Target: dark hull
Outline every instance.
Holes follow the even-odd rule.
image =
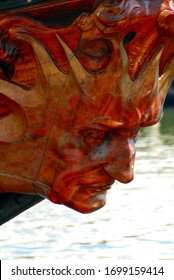
[[[1,225],[7,222],[13,218],[20,214],[29,208],[42,201],[44,199],[39,196],[32,195],[28,195],[13,193],[6,193],[0,195],[0,225]]]

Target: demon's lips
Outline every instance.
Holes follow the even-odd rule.
[[[80,188],[84,190],[87,189],[93,191],[101,192],[106,191],[110,189],[111,189],[111,184],[105,185],[100,185],[102,184],[98,185],[92,185],[84,186],[80,186]]]

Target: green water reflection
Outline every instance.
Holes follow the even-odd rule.
[[[160,123],[160,133],[163,134],[169,134],[174,135],[174,108],[165,108],[164,111],[164,115]],[[174,143],[174,138],[173,141]]]
[[[174,108],[164,108],[164,113],[163,117],[160,122],[160,123],[154,126],[150,127],[146,127],[141,129],[140,137],[142,140],[142,138],[147,140],[151,138],[161,140],[161,144],[168,145],[174,145]]]

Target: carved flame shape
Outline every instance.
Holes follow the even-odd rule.
[[[24,40],[30,43],[33,48],[35,55],[37,63],[37,81],[34,87],[29,90],[27,90],[19,86],[4,80],[0,80],[0,92],[14,102],[19,105],[18,110],[14,110],[12,105],[12,112],[4,118],[0,120],[1,131],[0,134],[0,141],[10,142],[15,141],[21,137],[24,133],[26,126],[26,122],[22,108],[24,106],[28,107],[35,108],[45,103],[45,98],[47,94],[50,94],[49,90],[49,85],[55,84],[56,79],[58,88],[63,83],[66,78],[66,75],[61,72],[56,66],[50,57],[48,53],[44,47],[36,40],[32,38],[32,36],[24,34],[17,34],[16,37],[20,39]]]

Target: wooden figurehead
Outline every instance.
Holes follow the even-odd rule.
[[[57,204],[63,204],[82,213],[87,213],[97,210],[105,204],[107,191],[116,180],[126,184],[133,179],[135,154],[135,144],[141,127],[150,126],[158,122],[161,118],[166,93],[173,78],[174,67],[174,2],[167,0],[137,0],[93,1],[67,0],[65,1],[34,1],[29,5],[22,6],[22,1],[18,1],[19,6],[12,10],[4,8],[0,15],[0,193],[17,193],[35,195],[46,198]]]

